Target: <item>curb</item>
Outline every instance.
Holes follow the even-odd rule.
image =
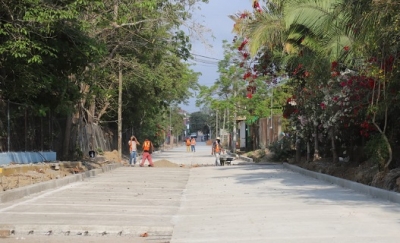
[[[232,155],[235,159],[237,158],[243,160],[247,162],[253,163],[253,159],[245,156],[238,155],[235,153],[229,152],[231,151],[226,151],[226,153],[230,155],[231,157]]]
[[[312,171],[307,170],[294,165],[291,165],[287,163],[283,163],[283,167],[285,168],[304,175],[321,180],[334,184],[338,185],[344,188],[348,188],[360,193],[369,195],[373,197],[390,201],[396,203],[400,203],[400,193],[395,192],[382,189],[366,185],[352,181],[324,174]]]
[[[74,182],[83,181],[87,178],[95,177],[97,175],[101,173],[107,172],[119,167],[123,165],[117,163],[106,165],[101,168],[91,170],[77,174],[58,179],[47,181],[31,185],[19,188],[12,189],[12,190],[0,193],[0,203],[4,203],[23,198],[23,197],[28,196],[32,194],[41,192],[47,190],[56,188],[64,186]]]
[[[248,157],[242,156],[239,155],[239,159],[241,159],[247,162],[253,163],[253,159]]]

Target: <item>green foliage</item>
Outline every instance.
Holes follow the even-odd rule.
[[[260,158],[264,158],[266,155],[266,153],[264,149],[260,149],[262,150],[258,150],[257,154],[258,152],[258,157]]]
[[[79,161],[77,160],[81,160],[83,157],[83,153],[82,149],[78,146],[76,146],[73,152],[73,159]]]
[[[98,147],[96,150],[99,156],[100,155],[104,155],[104,150],[103,152],[102,148]]]
[[[385,163],[389,157],[388,149],[387,144],[384,139],[382,135],[378,134],[371,137],[366,144],[364,148],[365,154],[369,160],[370,160],[374,162],[378,165],[379,170],[383,170]]]
[[[295,152],[292,148],[292,142],[290,138],[288,137],[283,137],[282,139],[275,142],[268,146],[268,148],[273,154],[273,155],[272,159],[275,161],[279,161],[283,162],[288,160],[288,158],[292,158],[294,156]]]
[[[1,1],[0,6],[0,88],[2,98],[30,104],[39,107],[40,112],[52,110],[64,112],[70,111],[73,103],[79,98],[78,90],[70,85],[71,80],[69,75],[82,71],[87,65],[97,57],[96,42],[88,37],[82,30],[78,11],[84,11],[86,4],[90,1],[80,1],[81,3],[70,1],[56,2],[44,1],[25,0],[21,1]]]
[[[190,133],[197,133],[197,131],[202,131],[204,134],[205,127],[207,123],[208,125],[209,116],[210,115],[202,112],[195,112],[190,114]]]

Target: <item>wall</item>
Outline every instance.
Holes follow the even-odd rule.
[[[55,161],[56,159],[56,152],[50,152],[52,151],[48,152],[12,152],[0,153],[0,165],[4,164],[8,164],[12,162],[20,164],[25,164],[42,162],[49,161]]]

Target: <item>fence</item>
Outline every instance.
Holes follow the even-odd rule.
[[[273,116],[271,120],[271,118],[261,118],[259,121],[259,140],[260,146],[261,148],[265,148],[269,146],[272,143],[277,141],[282,129],[281,126],[281,121],[282,117],[280,116]]]
[[[60,127],[58,121],[48,113],[46,115],[42,116],[37,115],[32,106],[27,105],[4,100],[0,100],[0,152],[34,151],[54,151],[56,146],[54,142],[61,133]]]

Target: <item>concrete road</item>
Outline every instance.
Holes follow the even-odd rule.
[[[0,242],[133,242],[210,243],[214,242],[229,243],[235,242],[302,243],[333,243],[376,242],[389,243],[400,242],[400,205],[380,200],[286,170],[280,164],[260,165],[244,164],[237,165],[240,161],[235,161],[234,165],[221,167],[209,166],[191,167],[185,165],[214,165],[214,159],[211,155],[211,147],[198,143],[195,153],[187,153],[185,147],[180,147],[154,155],[154,160],[163,159],[186,166],[177,168],[124,167],[102,174],[92,179],[38,194],[10,203],[0,204],[0,228],[8,227],[15,230],[15,234],[6,239],[0,239]],[[145,232],[149,237],[139,237]],[[51,235],[45,234],[51,230]]]

